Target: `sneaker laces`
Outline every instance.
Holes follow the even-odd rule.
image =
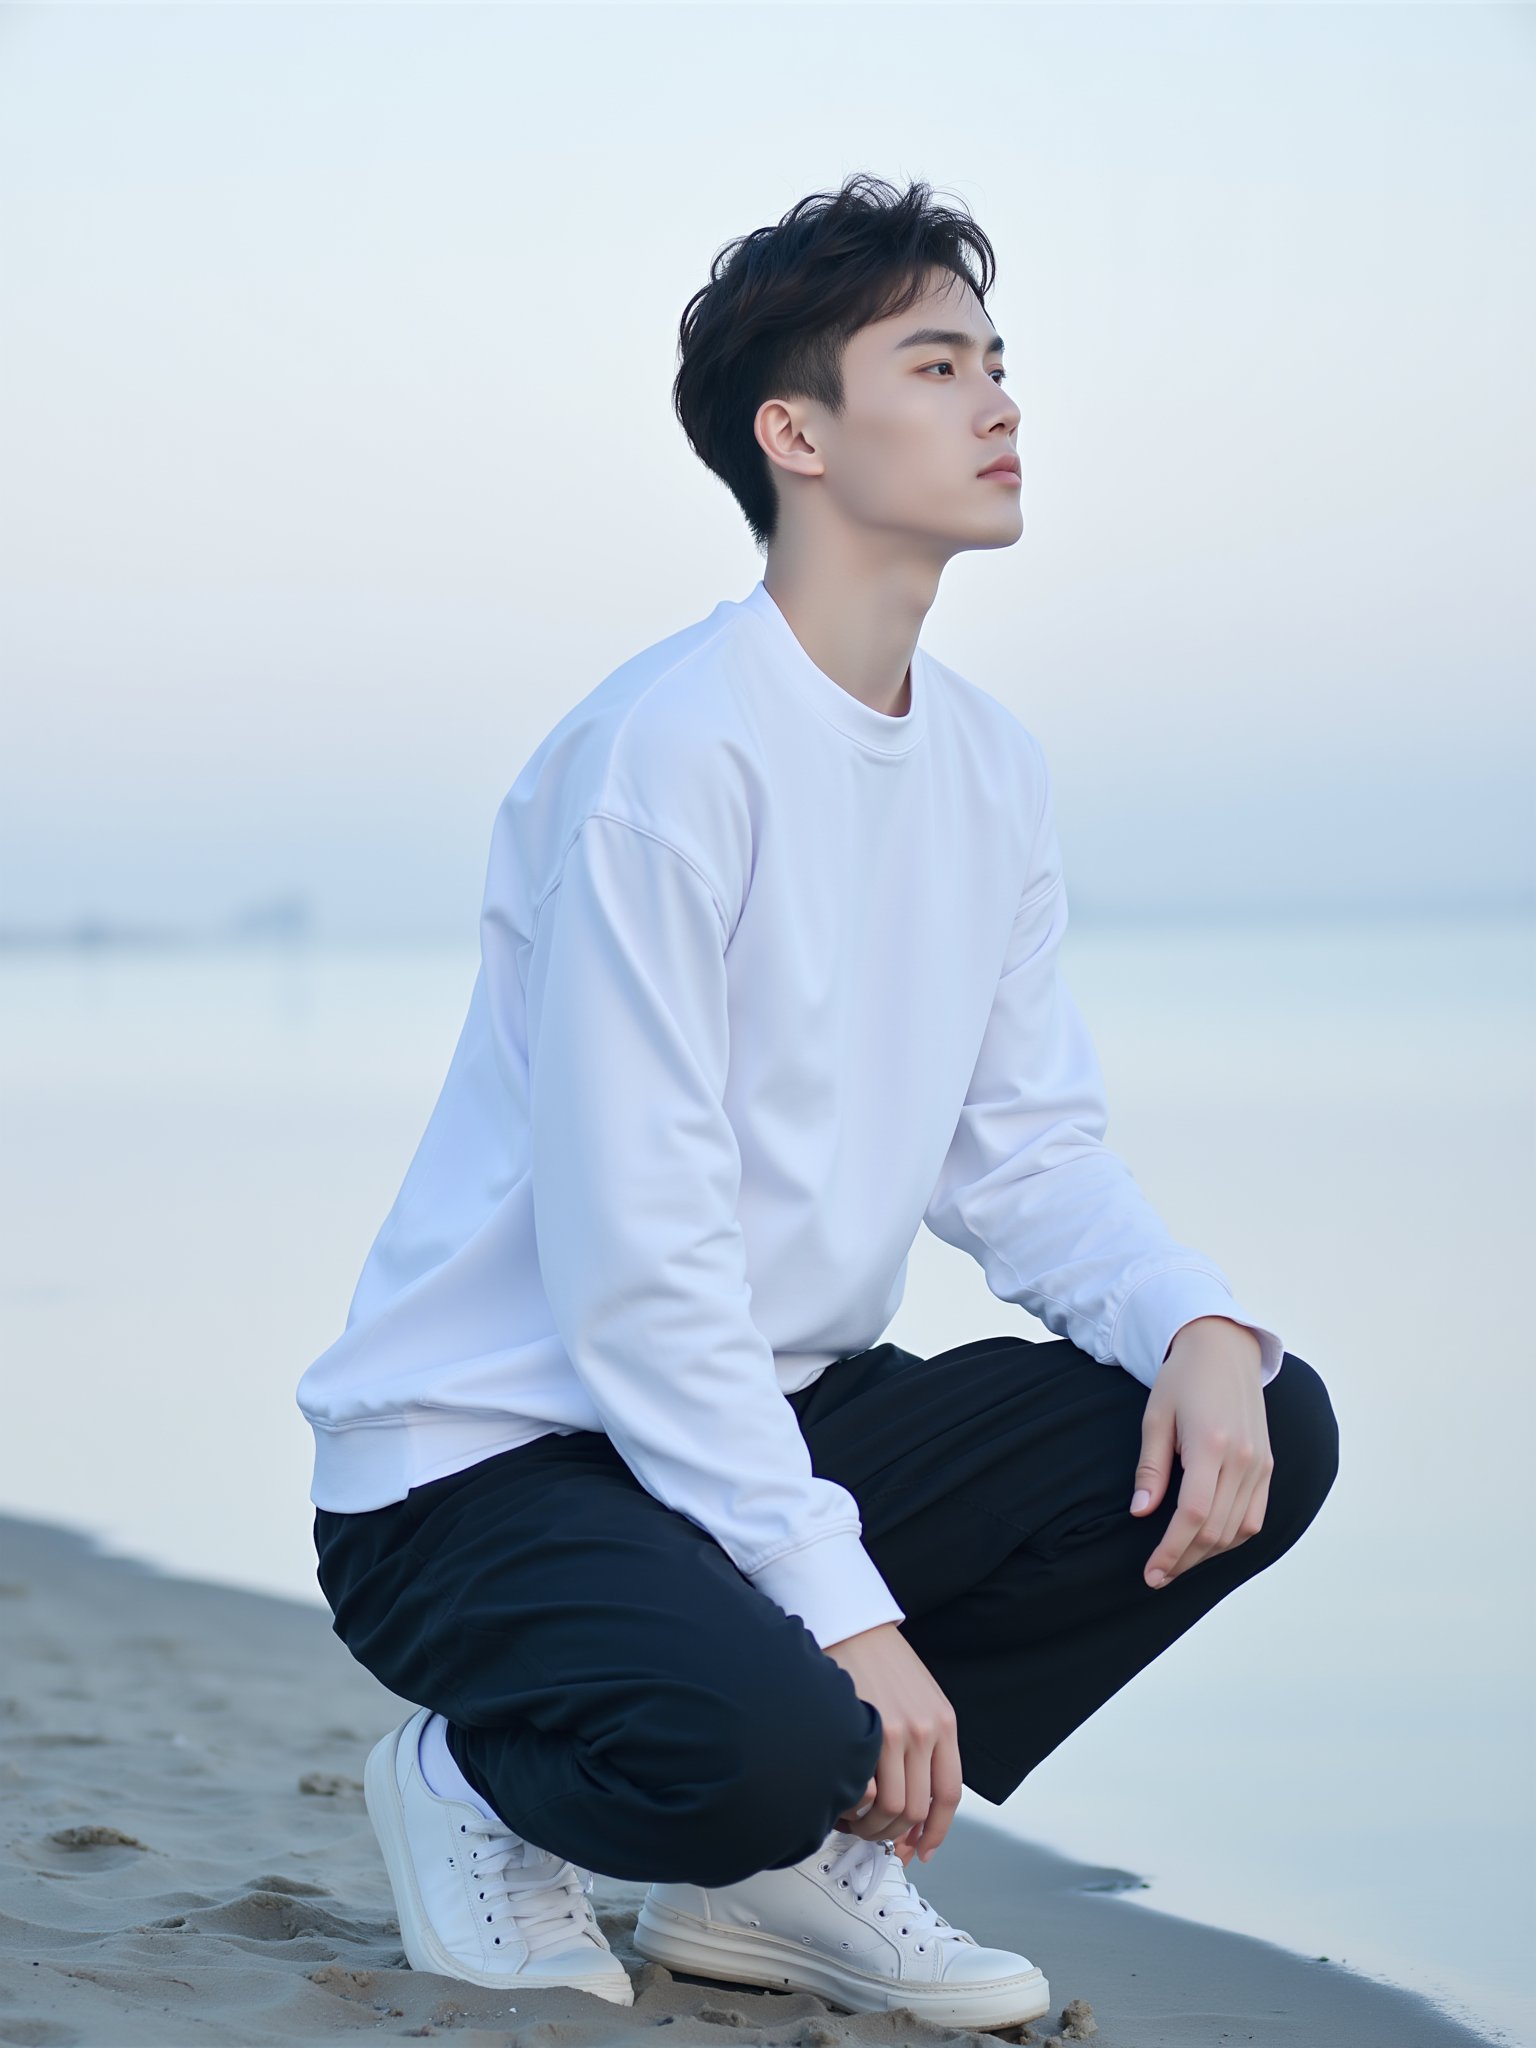
[[[574,1939],[587,1939],[600,1948],[606,1946],[592,1907],[593,1873],[556,1856],[497,1824],[482,1820],[461,1825],[461,1831],[478,1843],[471,1850],[471,1874],[486,1909],[484,1921],[491,1924],[514,1921],[532,1956],[570,1948]]]
[[[828,1848],[834,1851],[823,1867],[835,1878],[848,1883],[861,1902],[872,1894],[877,1913],[888,1918],[896,1916],[901,1933],[918,1927],[928,1939],[918,1945],[925,1948],[927,1941],[976,1944],[973,1936],[949,1923],[914,1887],[892,1841],[870,1840],[835,1830],[821,1853],[824,1859]]]

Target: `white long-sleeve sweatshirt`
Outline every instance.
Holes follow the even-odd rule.
[[[998,701],[917,646],[905,716],[877,712],[819,669],[762,583],[623,663],[567,712],[529,758],[495,815],[480,922],[481,960],[459,1040],[427,1128],[363,1267],[342,1334],[302,1374],[296,1400],[315,1431],[314,1504],[357,1512],[548,1432],[605,1431],[644,1488],[711,1534],[745,1577],[826,1645],[904,1614],[864,1547],[855,1497],[814,1471],[787,1394],[880,1339],[902,1299],[909,1250],[921,1223],[979,1260],[991,1292],[1150,1388],[1177,1329],[1201,1315],[1227,1315],[1258,1335],[1264,1384],[1280,1370],[1282,1339],[1241,1312],[1219,1267],[1172,1237],[1104,1136],[1108,1116],[1097,1054],[1056,962],[1068,914],[1047,767],[1038,740]]]

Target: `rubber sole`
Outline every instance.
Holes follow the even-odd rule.
[[[498,1973],[476,1970],[448,1952],[437,1935],[425,1911],[405,1833],[403,1809],[395,1773],[395,1753],[398,1736],[397,1729],[379,1740],[367,1758],[364,1774],[365,1805],[380,1846],[397,1909],[402,1945],[410,1968],[493,1989],[576,1989],[620,2005],[633,2005],[633,1986],[618,1957],[613,1960],[623,1980],[567,1977],[537,1975],[526,1970]]]
[[[903,1984],[847,1968],[767,1932],[715,1926],[646,1899],[638,1913],[633,1946],[643,1957],[692,1974],[767,1989],[800,1990],[823,1996],[856,2012],[876,2012],[906,2009],[931,2022],[988,2029],[1039,2018],[1051,2010],[1048,1983],[1038,1966],[985,1986]]]

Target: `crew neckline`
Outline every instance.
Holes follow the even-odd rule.
[[[811,705],[823,718],[853,740],[880,753],[897,756],[910,752],[922,739],[926,728],[929,679],[922,647],[914,646],[910,664],[910,701],[907,713],[899,717],[881,712],[859,699],[823,671],[804,648],[761,577],[741,604],[763,622],[778,649],[783,666]]]

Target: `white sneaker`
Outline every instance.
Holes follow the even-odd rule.
[[[1034,2019],[1050,2010],[1048,1983],[1026,1956],[983,1946],[941,1917],[916,1891],[893,1845],[834,1830],[820,1849],[794,1866],[767,1870],[727,1886],[706,1888],[680,1882],[652,1883],[637,1917],[634,1947],[643,1956],[689,1973],[736,1983],[812,1991],[858,2012],[906,2008],[935,2024],[991,2028]]]
[[[402,1944],[410,1967],[494,1988],[577,1988],[622,2006],[633,2004],[633,1987],[621,1961],[611,1951],[590,1903],[593,1876],[486,1817],[475,1805],[434,1794],[421,1772],[417,1745],[431,1710],[422,1708],[375,1744],[364,1769],[365,1804],[381,1846],[398,1913]]]

